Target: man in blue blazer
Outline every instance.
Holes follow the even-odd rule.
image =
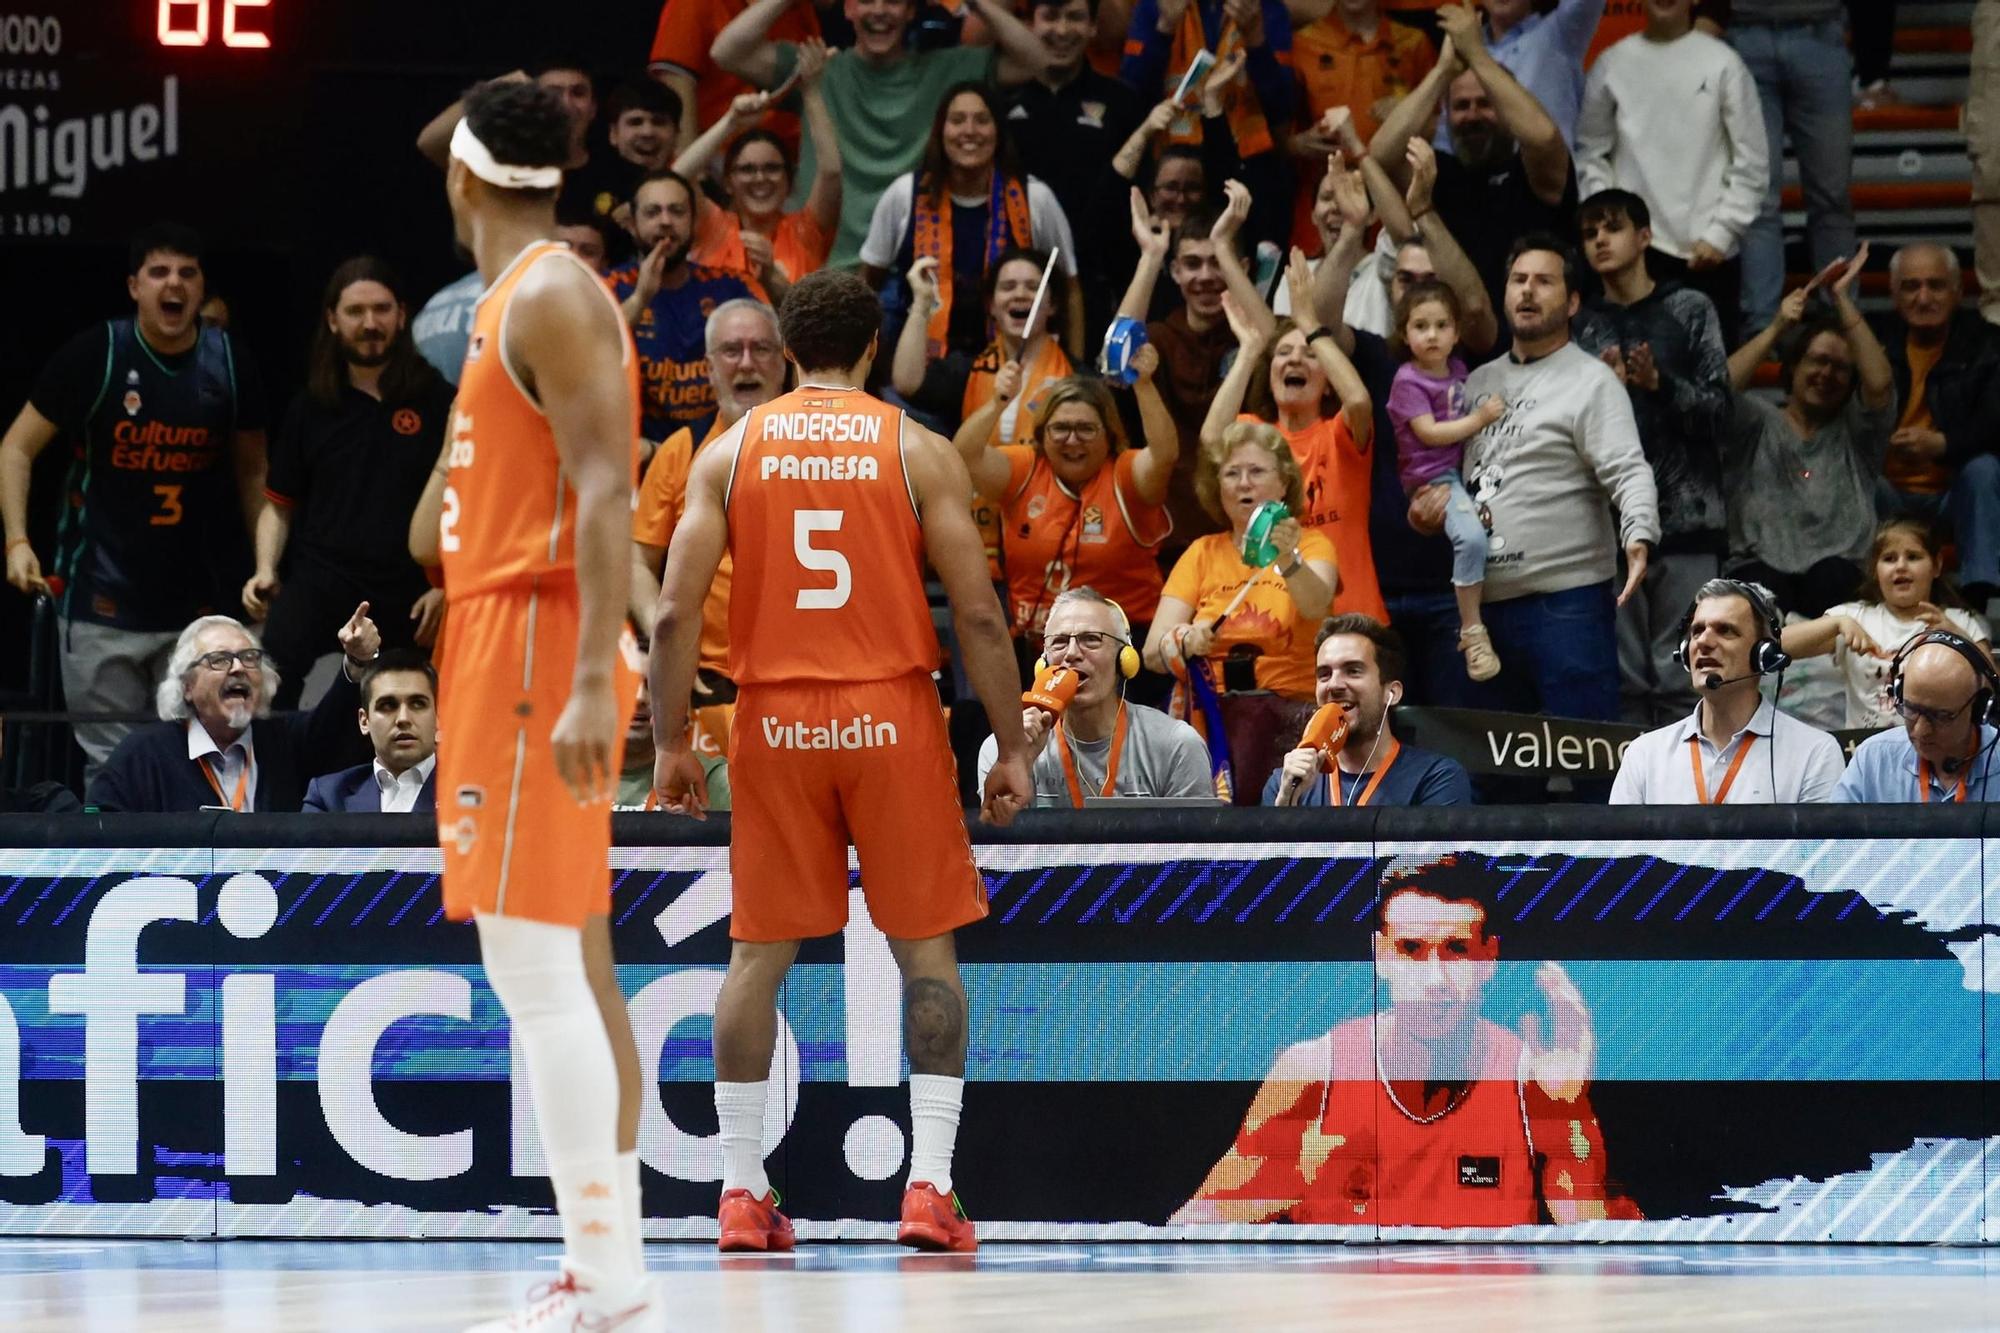
[[[88,787],[87,804],[106,812],[170,812],[220,808],[242,812],[298,812],[310,777],[346,761],[358,747],[347,722],[358,702],[356,682],[379,652],[380,635],[363,602],[337,634],[345,659],[325,697],[310,711],[272,713],[270,704],[278,686],[277,671],[249,630],[231,617],[212,615],[198,618],[180,634],[155,700],[162,722],[136,728],[119,744]]]
[[[374,749],[373,761],[313,779],[304,801],[305,812],[430,813],[436,810],[435,772],[437,737],[436,691],[437,675],[434,666],[419,654],[393,650],[378,657],[363,674],[359,686],[359,727]]]

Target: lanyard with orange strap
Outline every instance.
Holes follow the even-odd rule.
[[[1928,760],[1920,757],[1918,775],[1918,798],[1920,803],[1928,803],[1932,782],[1932,771]],[[1969,762],[1959,774],[1951,800],[1955,803],[1963,803],[1966,798],[1968,778],[1971,766]],[[1975,755],[1977,743],[1977,736],[1975,732]]]
[[[198,761],[205,778],[218,797],[234,812],[244,811],[250,762],[247,752],[235,783],[233,795],[225,796],[209,756],[204,755]]]
[[[1110,796],[1114,794],[1116,779],[1128,728],[1128,714],[1126,706],[1120,702],[1108,756],[1105,776],[1097,796]],[[1057,745],[1073,807],[1081,809],[1084,805],[1085,796],[1078,770],[1070,745],[1066,727],[1058,723],[1056,730]]]
[[[1699,738],[1690,736],[1688,742],[1693,780],[1698,802],[1702,804],[1723,804],[1747,756],[1758,738],[1755,733],[1745,734],[1744,742],[1725,772],[1722,782],[1712,798],[1708,795]]]
[[[1400,754],[1400,742],[1392,737],[1384,761],[1361,791],[1354,803],[1356,808],[1366,807]],[[1327,776],[1330,804],[1337,807],[1344,804],[1341,791],[1338,768]]]

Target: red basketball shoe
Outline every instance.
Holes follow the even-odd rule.
[[[723,1252],[789,1252],[795,1247],[795,1237],[791,1221],[777,1209],[778,1197],[774,1189],[763,1201],[756,1198],[747,1190],[738,1188],[723,1192],[720,1200],[718,1249]]]
[[[903,1245],[926,1251],[971,1252],[978,1248],[974,1226],[966,1216],[956,1194],[942,1196],[929,1182],[912,1182],[906,1190],[902,1204],[898,1241]]]

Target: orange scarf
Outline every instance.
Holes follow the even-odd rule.
[[[993,442],[1000,445],[1023,445],[1032,443],[1035,401],[1045,386],[1072,373],[1073,366],[1055,336],[1045,336],[1032,362],[1024,366],[1021,390],[1001,413]],[[970,416],[992,400],[994,381],[1007,358],[999,342],[989,345],[974,362],[961,403],[961,419]]]
[[[953,297],[953,230],[949,193],[944,184],[920,176],[913,185],[913,259],[936,257],[939,303],[927,326],[927,356],[934,360],[946,355]],[[986,250],[980,268],[984,274],[1010,245],[1025,248],[1032,246],[1032,230],[1025,180],[1007,176],[995,169],[988,207]]]
[[[1231,87],[1224,98],[1224,111],[1235,137],[1239,156],[1244,159],[1272,150],[1275,144],[1256,93],[1247,78]],[[1175,34],[1169,60],[1169,87],[1176,87],[1190,66],[1197,51],[1205,47],[1207,41],[1197,3],[1190,3]],[[1219,65],[1245,44],[1235,21],[1225,18],[1214,55]],[[1172,142],[1200,143],[1203,132],[1199,119],[1192,115],[1177,120],[1169,137]]]

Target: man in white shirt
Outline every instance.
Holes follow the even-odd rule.
[[[363,674],[360,684],[359,728],[374,750],[372,762],[314,778],[302,806],[305,812],[434,812],[436,805],[434,775],[437,748],[436,669],[429,661],[414,653],[392,652],[381,655]]]
[[[1788,665],[1775,633],[1780,617],[1774,599],[1759,585],[1718,578],[1701,585],[1686,621],[1680,656],[1701,699],[1691,716],[1640,736],[1625,753],[1609,799],[1612,804],[1789,804],[1830,800],[1844,770],[1839,746],[1831,736],[1778,711],[1760,695],[1760,677]]]
[[[1062,591],[1052,602],[1043,637],[1045,662],[1074,671],[1081,683],[1059,720],[1032,704],[1024,708],[1024,727],[1035,754],[1032,766],[1037,806],[1080,809],[1088,797],[1216,798],[1206,744],[1191,726],[1157,709],[1127,702],[1123,683],[1138,667],[1137,649],[1122,609],[1090,587]],[[978,757],[980,787],[997,758],[997,741],[989,736]]]
[[[1741,250],[1744,237],[1762,207],[1770,166],[1770,149],[1755,83],[1742,59],[1729,45],[1692,28],[1692,0],[1646,0],[1646,28],[1609,47],[1591,69],[1576,132],[1575,153],[1580,191],[1585,197],[1615,186],[1642,196],[1652,209],[1654,237],[1649,269],[1654,279],[1684,281],[1715,301],[1728,345],[1735,346],[1741,326]]]

